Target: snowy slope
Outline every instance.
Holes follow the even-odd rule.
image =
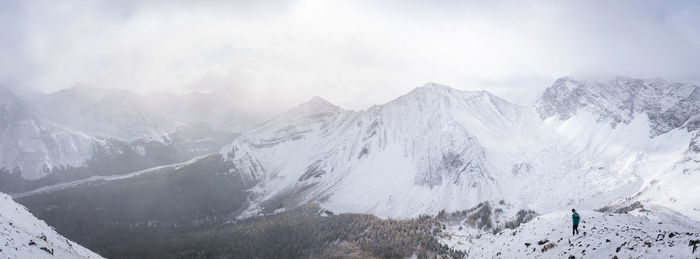
[[[426,84],[390,102],[359,111],[343,109],[317,97],[268,121],[260,127],[245,132],[220,151],[230,174],[239,174],[247,186],[255,185],[249,206],[240,217],[280,212],[310,202],[318,202],[329,211],[369,213],[383,217],[408,217],[469,209],[484,201],[507,200],[509,204],[494,207],[494,217],[499,227],[512,219],[514,213],[531,209],[545,215],[514,232],[510,230],[473,242],[472,255],[489,258],[499,251],[506,257],[538,257],[542,244],[532,253],[535,243],[549,236],[558,243],[542,257],[567,257],[564,253],[582,255],[586,246],[586,256],[607,257],[617,253],[620,258],[643,256],[662,257],[672,254],[687,255],[687,240],[678,234],[663,240],[650,240],[645,236],[659,231],[685,233],[690,230],[689,238],[697,239],[697,230],[700,219],[700,196],[694,194],[700,184],[700,92],[697,86],[654,80],[642,80],[618,77],[599,81],[589,81],[568,77],[556,81],[533,107],[515,105],[485,91],[463,91],[436,84]],[[568,232],[568,214],[563,208],[581,210],[588,225],[595,223],[596,229],[572,247],[562,239]],[[592,211],[605,206],[625,206],[639,200],[654,212],[638,211],[631,214],[605,214]],[[457,235],[489,233],[494,229],[460,229],[454,224],[450,230],[457,236],[444,242],[459,246],[467,243]],[[88,180],[48,187],[33,194],[83,186],[82,182],[107,181],[121,177],[96,177]],[[138,174],[172,168],[162,167],[133,173]],[[623,242],[627,250],[613,253]],[[522,247],[509,250],[509,245],[521,243]]]
[[[259,129],[247,133],[222,151],[232,159],[244,159],[246,163],[261,165],[249,173],[263,180],[259,190],[261,202],[279,196],[291,197],[283,207],[319,199],[323,205],[334,211],[366,212],[384,216],[401,217],[416,216],[422,213],[434,213],[441,209],[454,210],[467,208],[485,200],[526,195],[520,199],[532,203],[546,189],[514,185],[525,180],[538,178],[536,173],[552,179],[552,187],[561,181],[558,175],[570,162],[568,157],[562,157],[566,148],[557,146],[562,139],[558,139],[555,132],[542,122],[534,109],[511,104],[486,92],[467,92],[429,83],[387,104],[376,106],[364,111],[347,111],[316,98],[274,119]],[[538,202],[543,205],[552,203],[547,199]]]
[[[700,198],[696,194],[700,188],[700,152],[691,149],[685,152],[682,158],[677,161],[670,170],[662,172],[658,176],[653,178],[639,193],[635,194],[629,202],[634,201],[640,201],[650,204],[657,204],[669,207],[686,215],[700,222]],[[696,131],[694,140],[697,139],[698,132]]]
[[[317,97],[302,105],[279,116],[258,129],[245,134],[223,151],[232,160],[244,160],[250,164],[259,164],[249,173],[264,180],[259,189],[261,200],[272,199],[277,195],[292,196],[291,205],[322,199],[331,210],[369,212],[386,216],[414,216],[427,211],[436,211],[445,207],[452,209],[475,204],[481,199],[501,196],[493,176],[504,171],[511,172],[511,167],[497,169],[501,164],[488,164],[485,157],[487,150],[503,148],[513,138],[527,140],[520,130],[521,116],[537,117],[526,108],[510,104],[485,92],[465,92],[433,84],[419,88],[392,102],[360,112],[344,110]],[[483,146],[479,138],[486,139],[489,146]],[[513,136],[505,140],[501,136]],[[474,129],[469,131],[466,125]],[[463,194],[458,197],[452,194]]]
[[[80,86],[48,94],[21,91],[16,89],[0,89],[0,190],[9,193],[21,192],[47,185],[86,178],[96,175],[109,175],[132,172],[150,167],[189,160],[193,157],[217,151],[236,137],[233,133],[212,130],[206,126],[182,124],[159,114],[138,95],[126,91]]]
[[[536,107],[541,116],[551,124],[575,146],[580,147],[592,167],[598,167],[640,183],[634,194],[630,194],[632,200],[618,201],[631,203],[637,200],[647,203],[662,205],[681,212],[696,220],[700,220],[700,198],[696,195],[688,195],[686,191],[696,189],[700,184],[700,150],[698,143],[700,132],[700,87],[688,84],[672,83],[657,79],[649,80],[616,77],[605,80],[590,81],[566,77],[556,81],[553,86],[547,89]]]
[[[698,129],[700,117],[700,88],[692,84],[676,83],[667,82],[660,79],[637,79],[625,77],[614,77],[603,80],[587,80],[570,77],[557,79],[552,86],[546,89],[542,97],[535,105],[542,118],[556,117],[561,120],[565,120],[575,116],[580,110],[586,110],[594,114],[597,121],[609,123],[613,127],[619,124],[628,124],[641,114],[647,115],[651,127],[650,131],[652,136],[658,135],[679,128],[686,128],[690,131]]]
[[[93,135],[120,138],[128,141],[136,139],[145,139],[162,142],[167,140],[167,134],[172,132],[181,124],[160,113],[139,95],[123,90],[108,89],[88,86],[77,86],[48,94],[39,94],[30,99],[32,105],[43,115],[62,125]]]
[[[697,223],[675,212],[660,207],[649,210],[638,209],[627,214],[616,214],[591,211],[578,211],[582,219],[579,229],[580,235],[572,237],[571,228],[571,213],[567,211],[558,211],[539,216],[515,229],[507,229],[497,234],[485,233],[472,233],[466,225],[460,230],[458,225],[448,226],[440,240],[454,249],[467,251],[467,258],[568,258],[572,255],[576,258],[633,258],[695,258],[700,256],[700,248],[693,252],[693,246],[689,246],[690,240],[700,240],[700,227]]]
[[[36,179],[44,176],[49,173],[52,168],[63,166],[77,166],[82,164],[91,157],[95,147],[106,143],[76,131],[70,130],[43,119],[29,106],[25,102],[9,91],[0,91],[0,167],[9,170],[19,169],[23,177],[29,179]]]
[[[589,82],[566,78],[557,81],[534,107],[519,106],[482,91],[462,91],[435,84],[428,84],[390,102],[361,111],[344,110],[318,97],[281,115],[259,128],[245,133],[221,152],[249,177],[259,180],[254,201],[247,215],[292,207],[311,201],[318,201],[329,210],[343,212],[363,212],[392,217],[410,217],[425,213],[433,214],[444,208],[450,211],[469,208],[484,200],[505,199],[540,212],[556,211],[563,207],[592,209],[623,201],[654,184],[668,182],[657,192],[668,192],[679,178],[694,184],[699,179],[686,169],[698,165],[688,145],[697,137],[691,124],[696,116],[697,87],[690,85],[619,78],[603,82]],[[695,198],[673,196],[679,201],[677,206],[658,198],[655,203],[682,211],[696,220],[700,218],[692,214]],[[684,160],[683,178],[672,175]],[[647,191],[650,197],[656,197],[655,192]]]
[[[16,203],[6,194],[0,193],[0,258],[103,258],[78,244],[71,241],[58,234],[54,229],[35,217],[23,206]]]

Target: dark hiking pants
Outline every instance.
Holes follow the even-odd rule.
[[[572,235],[579,234],[578,227],[578,225],[573,225],[573,228]]]

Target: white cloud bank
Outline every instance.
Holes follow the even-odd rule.
[[[337,104],[359,107],[384,102],[427,82],[435,82],[463,89],[484,89],[526,103],[557,77],[567,75],[625,75],[639,77],[663,77],[673,80],[699,82],[700,75],[700,3],[693,1],[481,1],[340,1],[239,1],[235,2],[167,1],[11,1],[0,2],[0,86],[33,88],[48,91],[69,87],[78,82],[113,88],[126,88],[139,92],[166,91],[179,93],[222,87],[234,89],[247,104],[287,108],[317,94]]]

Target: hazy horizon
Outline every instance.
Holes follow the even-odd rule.
[[[47,92],[82,84],[108,88],[125,89],[142,94],[154,92],[186,93],[224,87],[238,97],[234,101],[246,106],[275,105],[272,110],[283,110],[317,95],[344,107],[360,109],[388,101],[428,82],[433,82],[464,90],[486,90],[519,104],[529,104],[559,76],[601,76],[618,75],[643,78],[662,78],[672,81],[699,83],[700,75],[696,68],[700,65],[700,32],[696,28],[700,21],[700,3],[689,1],[664,2],[600,1],[543,3],[527,1],[465,2],[440,1],[427,3],[417,2],[325,1],[305,0],[262,2],[142,2],[7,1],[0,4],[0,31],[8,39],[0,44],[5,51],[0,54],[0,86],[31,89]]]

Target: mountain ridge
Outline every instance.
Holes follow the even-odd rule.
[[[16,89],[0,89],[0,165],[0,191],[11,193],[23,192],[53,184],[92,177],[126,173],[150,167],[184,161],[219,149],[235,137],[235,133],[213,130],[205,125],[180,123],[163,116],[139,99],[139,95],[123,90],[106,89],[89,86],[79,86],[47,94],[29,93]]]
[[[429,83],[384,104],[376,105],[362,111],[347,111],[331,116],[324,124],[313,120],[298,124],[293,121],[286,121],[276,126],[267,124],[244,135],[238,141],[222,149],[221,153],[231,155],[230,149],[235,145],[237,150],[245,150],[245,157],[259,165],[261,170],[250,175],[257,175],[264,183],[266,174],[272,172],[275,176],[273,181],[281,184],[282,172],[289,170],[299,172],[287,176],[299,180],[278,188],[287,189],[305,189],[305,194],[294,194],[306,201],[322,199],[332,202],[334,193],[343,180],[340,175],[353,174],[355,165],[343,165],[352,160],[360,164],[367,155],[392,149],[399,156],[385,157],[381,159],[403,161],[398,163],[417,164],[418,168],[400,167],[402,170],[427,172],[408,177],[416,184],[428,187],[428,192],[443,184],[446,180],[458,185],[460,177],[471,177],[469,182],[484,193],[491,193],[481,198],[497,198],[502,195],[510,196],[517,199],[517,194],[503,194],[505,186],[493,185],[491,181],[506,181],[513,172],[531,173],[539,171],[557,183],[556,172],[567,171],[595,161],[612,161],[616,159],[630,159],[635,155],[626,150],[621,156],[610,156],[614,151],[593,151],[620,141],[612,139],[606,140],[593,149],[585,146],[558,147],[555,142],[569,142],[570,138],[577,139],[576,135],[562,131],[566,127],[565,122],[575,117],[579,120],[591,113],[596,120],[592,123],[598,123],[612,114],[626,117],[610,117],[614,121],[619,120],[608,129],[604,126],[599,127],[600,132],[586,137],[597,139],[616,129],[618,123],[627,125],[637,120],[636,126],[628,126],[619,133],[632,129],[644,131],[640,123],[647,118],[640,118],[633,110],[628,113],[607,111],[602,105],[596,110],[587,110],[588,105],[573,104],[570,108],[578,113],[573,114],[557,111],[561,116],[556,119],[557,123],[547,119],[555,115],[542,112],[543,104],[552,93],[545,92],[540,102],[532,107],[523,106],[512,104],[486,91],[464,91],[441,85]],[[295,165],[291,167],[275,162],[264,162],[267,158],[279,156],[264,150],[276,145],[285,146],[286,152],[297,153],[315,152],[309,148],[295,149],[295,142],[299,143],[297,147],[309,145],[326,150],[306,158],[287,158],[291,160],[308,160],[307,166]],[[519,147],[542,146],[534,149],[527,147],[528,152],[533,152],[556,159],[579,161],[572,163],[564,161],[560,163],[551,163],[538,158],[538,162],[522,162],[529,160],[528,155],[504,155],[522,153],[504,144],[493,144],[500,142],[499,138],[521,141],[534,136],[534,140]],[[665,81],[659,80],[648,81],[619,77],[603,82],[615,82],[613,86],[620,88],[612,91],[623,91],[641,82],[653,90],[641,94],[658,94]],[[639,180],[620,182],[620,190],[614,191],[627,193],[614,195],[607,203],[635,194],[631,190],[637,188],[645,176],[634,170],[624,169],[630,172],[623,173]],[[289,137],[272,142],[261,141],[260,135],[273,135],[283,129],[301,125],[308,126]],[[692,99],[692,91],[685,91],[686,95],[678,94],[662,100],[664,105],[671,104],[664,112],[672,113],[677,111],[675,102]],[[433,135],[434,144],[406,144],[417,139],[424,139],[431,134],[427,132],[444,132],[445,136]],[[410,146],[419,147],[437,151],[438,157],[417,155]],[[489,162],[490,157],[509,157],[513,167],[498,166],[495,160]],[[658,135],[648,134],[649,138],[670,133],[669,129],[662,130],[651,121],[650,128]],[[560,80],[547,90],[565,87],[562,83],[577,82],[572,76]],[[613,162],[599,162],[613,167],[608,175],[602,178],[611,180],[617,178],[612,173],[618,165]],[[590,169],[574,169],[591,177],[603,173]],[[275,192],[268,189],[261,197],[273,198]],[[640,111],[654,110],[646,99],[642,101],[648,105]],[[689,88],[694,86],[687,84],[677,84],[673,83],[674,87]],[[445,192],[469,193],[468,189],[459,189]],[[387,202],[391,203],[392,197],[403,195],[387,194]],[[578,178],[570,173],[560,176],[564,178]],[[312,181],[314,187],[305,187],[304,181]],[[587,84],[580,84],[570,89],[586,88]],[[573,155],[556,154],[568,149]],[[257,147],[245,143],[266,143]],[[421,162],[403,160],[404,158],[417,159]],[[317,138],[326,139],[329,135],[332,140],[311,140]],[[527,135],[532,132],[541,132],[536,135]],[[324,177],[328,177],[327,184],[323,182]],[[258,158],[254,152],[262,152]],[[310,141],[317,144],[302,144]],[[341,207],[330,208],[342,211]],[[589,157],[592,161],[585,161],[585,157]],[[463,203],[473,205],[475,201]],[[669,124],[678,127],[683,124],[677,124]],[[336,132],[350,132],[344,135]],[[315,192],[309,189],[319,188]],[[358,208],[352,210],[366,211]],[[603,193],[603,189],[595,188]],[[400,136],[406,134],[412,137]],[[568,188],[583,188],[572,186]],[[566,99],[568,95],[560,97]],[[435,113],[430,111],[442,111]]]
[[[388,217],[409,217],[424,213],[433,213],[441,209],[456,210],[472,206],[483,200],[507,199],[526,209],[531,208],[545,212],[564,206],[574,206],[592,209],[630,199],[667,205],[697,219],[689,198],[682,206],[649,197],[669,188],[681,178],[685,184],[695,183],[691,175],[698,170],[693,163],[696,155],[697,132],[689,132],[693,116],[681,123],[671,124],[678,128],[654,135],[653,119],[644,113],[607,110],[618,107],[612,102],[598,103],[596,110],[577,102],[546,102],[552,91],[564,87],[568,90],[558,98],[565,99],[579,88],[602,87],[604,82],[610,82],[621,91],[641,82],[654,89],[662,88],[662,80],[647,81],[622,77],[591,83],[577,83],[578,79],[567,77],[557,81],[546,91],[538,104],[531,106],[512,104],[486,91],[464,91],[437,84],[425,84],[389,102],[358,111],[345,110],[317,96],[245,133],[218,151],[231,167],[228,171],[256,183],[246,216],[288,209],[309,202],[319,202],[333,211],[366,212]],[[692,90],[662,100],[665,113],[674,112],[678,102],[695,100]],[[612,115],[628,116],[614,124]],[[689,84],[670,83],[686,90]],[[543,107],[553,107],[551,114],[542,112]],[[661,92],[655,90],[638,92],[655,95]],[[612,99],[627,103],[630,98]],[[554,201],[542,195],[556,195]]]
[[[572,94],[582,90],[585,96],[594,96],[586,84],[574,84],[558,99],[549,100],[552,115],[543,117],[537,106],[515,105],[485,91],[464,91],[443,86],[420,87],[389,102],[361,110],[346,110],[316,98],[243,133],[212,154],[186,162],[144,170],[122,177],[102,177],[45,188],[38,192],[16,195],[17,199],[74,240],[85,243],[107,256],[132,252],[101,241],[102,237],[124,232],[132,236],[151,235],[152,226],[167,233],[180,233],[183,228],[214,233],[223,225],[243,225],[265,217],[292,215],[311,204],[319,204],[313,212],[323,217],[372,214],[388,221],[422,219],[437,214],[441,231],[431,232],[447,246],[477,256],[561,256],[565,254],[604,256],[658,256],[670,254],[692,255],[690,247],[678,245],[697,238],[697,225],[700,220],[700,198],[687,194],[699,185],[700,159],[697,130],[686,126],[694,122],[686,111],[679,111],[679,120],[666,120],[649,114],[674,115],[680,104],[693,100],[691,91],[663,98],[657,105],[653,101],[658,91],[638,91],[642,96],[624,95],[626,88],[635,84],[613,84],[620,93],[607,95],[606,101],[563,102]],[[581,211],[588,236],[567,243],[570,208]],[[660,240],[650,235],[658,231],[669,233],[691,233]],[[660,131],[658,125],[672,125],[673,129]],[[507,247],[510,239],[523,243]],[[93,233],[112,225],[107,232]],[[89,221],[86,228],[75,227]],[[616,252],[617,246],[628,250]]]

